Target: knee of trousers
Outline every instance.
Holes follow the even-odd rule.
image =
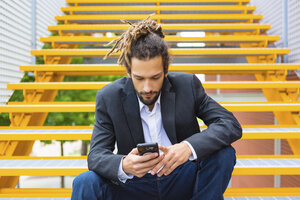
[[[235,150],[232,146],[228,146],[214,153],[206,158],[208,160],[205,162],[210,162],[217,168],[222,170],[223,171],[232,171],[233,168],[236,163],[236,159]]]
[[[98,186],[102,185],[103,181],[100,176],[96,173],[92,171],[88,171],[80,174],[74,179],[73,184],[73,188],[86,187],[98,185]]]

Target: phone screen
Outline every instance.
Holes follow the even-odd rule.
[[[144,155],[157,152],[159,155],[159,151],[158,144],[156,143],[141,143],[143,144],[138,144],[137,147],[139,154],[139,155],[143,156],[141,155]]]

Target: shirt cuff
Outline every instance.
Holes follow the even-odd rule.
[[[122,166],[122,164],[123,160],[124,156],[121,160],[119,167],[118,173],[118,177],[121,182],[125,183],[127,180],[128,179],[132,179],[134,176],[131,174],[127,174],[123,171]]]
[[[196,160],[197,159],[197,155],[194,149],[191,144],[187,141],[182,141],[187,144],[192,152],[192,154],[189,158],[190,161]]]

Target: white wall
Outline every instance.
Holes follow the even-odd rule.
[[[281,39],[274,44],[278,47],[284,47],[283,39],[284,37],[284,0],[251,0],[250,5],[256,5],[257,9],[255,13],[264,15],[264,18],[259,23],[271,24],[271,29],[266,32],[270,35],[279,35]],[[288,0],[288,47],[291,51],[288,57],[288,63],[300,63],[300,0]],[[298,70],[298,75],[300,78],[300,70]]]
[[[32,21],[32,4],[33,0],[0,0],[0,104],[5,104],[9,99],[13,92],[12,90],[6,90],[6,83],[15,83],[19,82],[23,76],[23,72],[19,71],[19,66],[31,64],[31,58],[30,51],[32,48],[32,31],[31,27]],[[60,10],[61,7],[66,6],[65,0],[36,0],[36,36],[35,41],[36,45],[35,49],[41,49],[43,45],[39,40],[40,37],[44,37],[50,35],[50,33],[47,29],[47,26],[52,25],[56,25],[57,22],[53,19],[57,15],[64,15]]]
[[[289,62],[294,63],[300,63],[300,1],[298,0],[289,0],[288,5],[288,21],[289,19],[288,26],[288,39],[289,44],[288,45],[290,49],[291,47],[291,52],[289,55]],[[299,74],[300,76],[300,70],[298,70]]]

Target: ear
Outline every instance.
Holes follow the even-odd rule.
[[[128,77],[131,78],[132,78],[131,75],[131,73],[127,71],[126,72]]]
[[[168,74],[168,73],[167,71],[164,75],[166,78]]]
[[[126,73],[129,78],[131,78],[131,73],[129,71],[127,67],[125,67]]]

